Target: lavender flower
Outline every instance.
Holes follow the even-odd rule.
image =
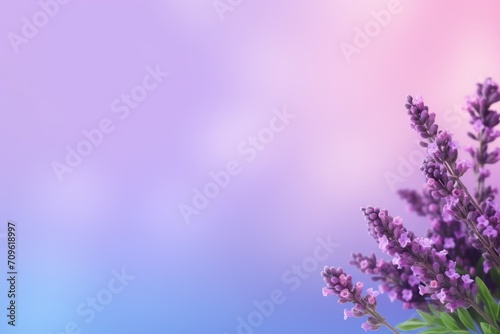
[[[475,304],[474,299],[478,288],[468,275],[460,276],[455,270],[455,262],[448,259],[446,250],[438,251],[434,248],[432,240],[425,238],[419,238],[405,228],[400,217],[391,217],[386,210],[370,207],[362,209],[371,234],[376,237],[382,251],[393,257],[393,263],[400,268],[410,268],[414,276],[420,280],[419,292],[422,296],[428,294],[432,300],[438,300],[451,311],[459,307],[467,307]]]
[[[496,237],[491,236],[494,232],[490,229],[496,227],[496,223],[486,231],[486,236],[484,230],[478,224],[477,217],[482,217],[486,214],[485,210],[490,206],[485,201],[481,204],[480,208],[476,210],[469,197],[456,182],[454,182],[449,178],[447,170],[444,166],[439,164],[434,159],[426,159],[421,168],[427,180],[427,184],[431,190],[432,196],[437,199],[442,198],[447,202],[443,207],[443,214],[451,217],[456,220],[464,222],[470,228],[469,242],[484,254],[486,260],[484,264],[484,269],[487,273],[495,264],[500,265],[499,246],[500,239],[497,241]]]
[[[431,229],[428,230],[426,237],[432,240],[437,251],[447,250],[449,258],[455,261],[462,271],[469,273],[471,276],[475,276],[476,272],[475,267],[481,257],[481,252],[472,245],[469,239],[467,227],[462,221],[457,220],[442,210],[445,201],[440,198],[436,198],[432,195],[432,191],[426,184],[420,193],[414,190],[400,190],[398,193],[402,199],[406,200],[409,206],[409,210],[427,218],[431,224]]]
[[[478,148],[467,148],[473,163],[459,159],[459,146],[450,132],[441,130],[435,122],[436,115],[431,113],[421,97],[407,97],[406,110],[410,117],[410,125],[422,139],[420,145],[426,148],[428,155],[421,167],[426,183],[421,191],[403,190],[398,193],[408,204],[409,210],[428,220],[432,224],[425,237],[419,237],[405,228],[400,217],[391,217],[387,211],[372,206],[362,209],[370,235],[376,240],[381,250],[391,257],[392,261],[379,259],[374,255],[353,254],[350,263],[364,273],[372,276],[372,280],[379,284],[379,292],[369,288],[363,296],[363,284],[359,282],[354,285],[351,276],[346,274],[341,268],[325,267],[322,273],[326,286],[322,289],[325,296],[333,294],[339,296],[339,303],[354,303],[354,308],[344,310],[344,318],[368,316],[367,321],[361,326],[366,330],[375,330],[384,325],[397,333],[376,311],[378,293],[386,293],[391,301],[400,300],[405,309],[412,308],[429,312],[432,306],[439,311],[453,312],[458,308],[473,308],[493,328],[498,329],[496,301],[490,296],[481,278],[494,290],[494,273],[487,275],[494,266],[500,267],[500,214],[493,201],[498,189],[485,184],[491,172],[486,166],[500,161],[500,148],[490,151],[488,146],[500,136],[500,132],[494,129],[500,122],[500,114],[490,108],[500,100],[499,86],[489,78],[478,86],[476,93],[466,99],[465,109],[470,114],[473,131],[468,133],[469,137],[478,142]],[[462,181],[464,174],[472,167],[478,183],[473,197]],[[476,265],[483,260],[484,272],[476,272]]]
[[[462,163],[457,163],[459,144],[452,139],[451,133],[440,130],[437,124],[435,124],[435,113],[430,113],[428,106],[425,105],[421,97],[414,98],[408,95],[405,106],[410,117],[410,126],[418,132],[420,136],[427,140],[420,142],[421,146],[428,148],[428,152],[433,160],[445,167],[451,179],[458,182],[460,177],[464,174],[467,169],[467,165]],[[460,187],[463,184],[459,183]]]
[[[497,112],[489,109],[490,106],[500,100],[500,93],[498,90],[498,85],[490,78],[488,78],[482,83],[477,84],[476,94],[467,97],[465,109],[470,113],[472,119],[471,122],[472,124],[479,120],[485,127],[492,128],[500,123],[500,118]]]
[[[427,298],[419,294],[419,288],[420,281],[412,272],[410,268],[404,268],[398,269],[396,265],[381,259],[377,260],[373,253],[370,257],[359,254],[353,254],[350,263],[356,266],[361,271],[366,274],[373,275],[372,280],[380,283],[378,290],[387,294],[392,303],[396,300],[402,301],[404,309],[418,309],[429,312],[428,303],[433,303],[438,309],[441,303],[434,303]]]
[[[323,289],[323,296],[336,295],[339,297],[338,302],[342,304],[349,303],[353,303],[354,307],[350,310],[345,309],[344,316],[345,321],[349,317],[359,317],[368,316],[367,321],[361,325],[365,331],[379,329],[383,324],[391,329],[394,333],[399,333],[385,321],[376,310],[377,302],[376,298],[380,293],[372,289],[367,289],[367,295],[362,297],[363,283],[358,282],[354,285],[352,281],[352,276],[345,273],[341,267],[337,268],[333,267],[325,267],[321,274],[326,285]]]
[[[414,100],[411,96],[407,96],[407,102],[408,102],[405,106],[407,109],[410,116],[411,123],[410,124],[411,128],[415,130],[419,133],[422,138],[427,139],[434,137],[438,131],[438,126],[435,122],[436,113],[429,113],[429,108],[425,106],[422,98],[417,96]],[[422,146],[427,147],[427,144],[422,144]]]
[[[481,206],[483,214],[481,214],[477,211],[469,215],[469,218],[477,223],[477,231],[484,241],[480,242],[479,238],[471,237],[472,244],[477,248],[481,248],[485,243],[488,250],[492,250],[496,253],[500,253],[500,214],[496,209],[495,205],[492,201],[488,200],[481,203]],[[491,268],[495,265],[495,258],[491,256],[491,252],[486,252],[483,254],[484,258],[484,270],[487,274]]]
[[[477,89],[475,94],[466,98],[464,109],[469,112],[471,119],[470,123],[472,124],[475,133],[468,132],[469,137],[479,142],[479,148],[474,148],[470,147],[468,150],[473,159],[473,165],[477,180],[476,194],[475,195],[480,204],[488,198],[493,199],[497,192],[496,188],[489,186],[485,187],[485,179],[490,176],[490,172],[484,165],[498,162],[500,158],[500,152],[498,148],[492,152],[488,152],[488,144],[492,142],[500,136],[500,132],[493,129],[500,123],[500,115],[489,107],[500,100],[500,94],[497,84],[489,78],[482,83],[478,84]]]
[[[459,184],[449,177],[448,170],[441,164],[432,158],[428,157],[422,164],[421,169],[426,179],[428,187],[432,196],[436,199],[444,199],[446,203],[443,207],[443,212],[448,215],[460,221],[466,221],[468,213],[474,210],[473,206],[469,207],[470,199],[462,189]]]
[[[419,133],[420,136],[427,140],[420,142],[421,146],[428,148],[428,152],[433,160],[442,165],[447,169],[448,173],[454,181],[464,174],[467,169],[465,165],[457,165],[458,151],[459,144],[452,139],[451,133],[440,130],[437,124],[435,124],[435,113],[430,113],[428,106],[425,105],[421,97],[416,97],[408,96],[405,106],[410,117],[410,126]]]
[[[475,221],[468,217],[476,211],[481,215],[485,214],[481,207],[470,194],[460,178],[468,170],[468,164],[458,160],[458,145],[452,138],[451,134],[446,131],[438,130],[438,126],[434,123],[435,113],[429,113],[429,109],[419,97],[414,99],[409,95],[405,106],[410,117],[410,125],[428,142],[421,142],[422,146],[428,147],[429,156],[424,162],[421,168],[426,178],[427,184],[431,190],[432,197],[442,198],[447,202],[443,207],[443,211],[457,220],[462,221],[467,225],[471,232],[471,236],[479,242],[472,245],[478,245],[480,250],[488,254],[489,258],[500,268],[500,255],[488,241],[477,229]]]

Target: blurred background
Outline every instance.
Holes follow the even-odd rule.
[[[3,117],[0,123],[0,233],[6,233],[9,218],[18,224],[18,287],[16,328],[9,327],[4,314],[0,327],[19,333],[181,333],[185,334],[360,333],[362,319],[343,320],[343,305],[321,295],[323,265],[342,266],[367,287],[378,287],[348,263],[351,252],[380,253],[367,231],[359,208],[374,204],[404,217],[407,226],[422,235],[429,224],[406,212],[406,205],[396,196],[396,189],[420,187],[423,179],[418,168],[423,152],[417,145],[418,135],[410,129],[404,105],[407,94],[422,95],[441,126],[456,134],[463,147],[472,143],[464,135],[469,126],[467,115],[459,109],[465,96],[475,92],[476,83],[489,76],[500,81],[497,2],[490,0],[477,4],[446,1],[285,1],[241,0],[85,1],[26,0],[0,3],[0,109]],[[415,314],[381,295],[379,311],[394,325]],[[6,279],[2,278],[0,310],[8,306]],[[6,261],[5,235],[0,245],[0,264]]]

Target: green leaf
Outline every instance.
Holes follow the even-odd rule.
[[[485,334],[500,334],[500,330],[494,326],[491,325],[491,324],[483,322],[480,323],[481,327],[481,328]]]
[[[478,286],[478,294],[486,306],[485,310],[488,315],[493,319],[497,319],[498,308],[497,304],[491,295],[490,291],[488,289],[482,280],[478,277],[476,277],[476,283]]]
[[[436,310],[434,306],[430,304],[428,306],[432,314],[434,314],[434,315],[439,317],[440,316],[440,312]]]
[[[482,330],[484,334],[492,334],[492,332],[491,332],[489,324],[485,323],[486,322],[481,322],[480,325]]]
[[[494,327],[487,323],[481,322],[480,324],[482,331],[483,329],[484,334],[499,334],[500,332],[497,328]]]
[[[463,330],[455,330],[455,331],[444,328],[430,328],[419,333],[422,334],[471,334],[467,331]]]
[[[476,329],[474,323],[474,322],[471,316],[467,310],[462,308],[458,308],[457,311],[458,316],[462,323],[468,328],[472,330],[474,330]]]
[[[409,331],[425,327],[429,326],[428,325],[428,324],[420,319],[417,319],[413,318],[415,319],[410,319],[396,326],[397,328],[405,331]]]
[[[444,324],[446,328],[447,328],[454,331],[455,330],[459,330],[460,328],[455,319],[447,313],[443,312],[441,312],[440,317]]]
[[[443,327],[445,327],[444,323],[443,322],[440,317],[437,317],[431,314],[418,310],[417,311],[418,313],[428,324],[435,325]]]

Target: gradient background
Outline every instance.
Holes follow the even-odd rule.
[[[360,333],[361,319],[343,320],[343,306],[321,295],[320,268],[301,282],[300,288],[292,292],[282,280],[283,273],[313,254],[317,237],[330,235],[340,246],[322,265],[342,265],[369,286],[376,286],[347,264],[352,251],[378,252],[378,247],[367,233],[359,207],[372,204],[387,208],[395,215],[405,215],[407,225],[422,234],[427,228],[426,222],[411,217],[384,178],[385,172],[397,172],[400,156],[406,158],[418,149],[403,106],[407,94],[422,95],[442,126],[458,134],[463,144],[471,144],[462,134],[469,125],[456,106],[488,75],[500,81],[499,4],[488,0],[475,5],[469,3],[401,0],[402,11],[348,63],[338,45],[353,42],[355,27],[363,27],[373,19],[369,12],[386,8],[389,1],[318,0],[314,1],[244,1],[220,21],[211,0],[141,1],[71,1],[16,54],[7,39],[8,32],[20,33],[23,16],[30,17],[40,9],[36,1],[1,1],[0,12],[0,104],[1,116],[0,233],[5,233],[8,218],[18,222],[18,325],[7,332],[53,334],[61,332],[67,321],[77,321],[84,333],[155,333],[212,334],[237,333],[237,317],[246,317],[255,309],[251,302],[266,299],[274,288],[283,290],[287,300],[253,333]],[[238,144],[268,125],[273,109],[285,106],[297,117],[250,163],[242,163],[243,171],[188,225],[183,220],[177,205],[191,202],[193,189],[209,182],[208,172],[221,170],[229,160],[244,161],[237,151]],[[61,183],[50,166],[53,161],[64,162],[66,145],[74,146],[84,138],[80,131],[93,128],[105,117],[112,119],[117,128]],[[111,102],[141,82],[146,67],[158,64],[171,75],[123,122],[110,109]],[[124,267],[136,279],[88,325],[75,313],[76,306],[107,286],[112,270]],[[382,296],[379,310],[395,325],[414,314]],[[0,283],[0,330],[5,332],[6,282]],[[396,188],[419,187],[423,179],[417,169]],[[0,260],[3,264],[7,253],[3,239]]]

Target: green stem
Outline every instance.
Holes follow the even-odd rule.
[[[468,197],[475,208],[479,213],[484,214],[484,213],[477,202],[476,201],[475,197],[470,195],[470,193],[467,188],[463,183],[460,178],[453,173],[453,169],[450,163],[445,161],[444,164],[448,172],[449,176],[453,178],[457,182],[461,189],[467,196]]]
[[[396,334],[400,334],[400,333],[396,328],[391,325],[375,310],[370,307],[367,308],[367,309],[370,314],[374,317],[382,324],[388,328],[394,333]]]
[[[471,303],[471,305],[475,310],[477,312],[492,326],[496,328],[498,330],[500,330],[500,328],[497,326],[496,321],[492,320],[476,303]]]
[[[475,169],[475,174],[477,178],[478,182],[477,189],[477,196],[478,201],[480,201],[484,198],[482,198],[484,186],[484,178],[480,178],[480,169],[485,166],[483,165],[485,164],[480,164],[478,159],[478,164]],[[479,135],[478,133],[479,147],[479,154],[483,154],[484,148],[485,150],[483,139],[483,130],[480,130]]]

